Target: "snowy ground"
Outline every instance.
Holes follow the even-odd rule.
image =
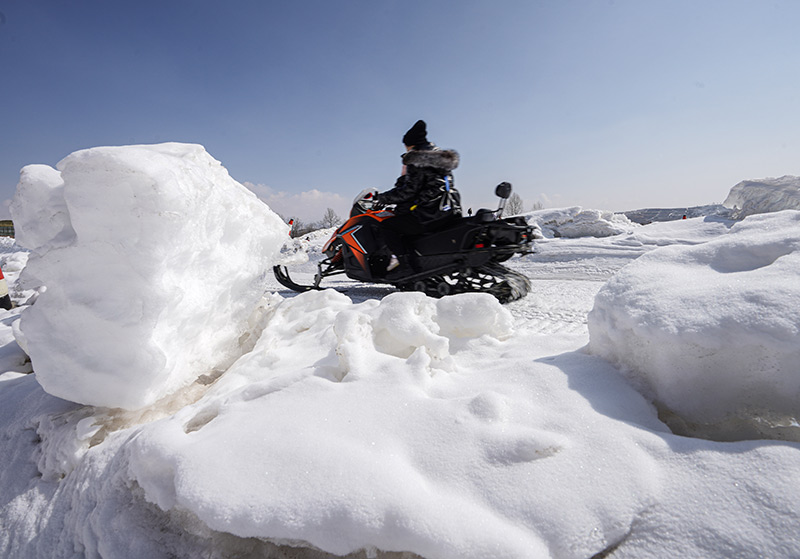
[[[42,283],[63,271],[59,240],[68,223],[78,232],[104,205],[100,191],[96,208],[77,205],[79,185],[94,182],[74,175],[77,163],[126,176],[148,175],[137,188],[148,190],[157,169],[184,166],[183,187],[217,167],[197,150],[172,146],[155,154],[93,151],[59,165],[64,184],[51,172],[29,173],[29,188],[49,195],[53,228],[30,225],[39,248],[30,253],[11,243],[0,246],[0,262],[19,308],[0,314],[0,384],[0,557],[384,557],[389,558],[800,557],[800,445],[797,441],[797,340],[800,311],[800,211],[750,217],[739,224],[715,218],[698,218],[640,226],[597,212],[570,209],[531,215],[550,236],[537,242],[537,253],[509,263],[530,277],[534,288],[527,298],[502,307],[487,295],[462,295],[439,300],[343,280],[330,284],[337,289],[296,295],[262,275],[266,294],[240,322],[237,338],[223,328],[235,318],[216,308],[203,311],[209,319],[198,328],[196,314],[168,303],[172,277],[205,272],[219,284],[215,302],[252,289],[251,281],[230,286],[220,268],[237,277],[231,266],[175,257],[168,240],[140,236],[116,245],[125,254],[150,253],[162,265],[141,271],[163,308],[149,310],[143,301],[133,306],[155,325],[156,335],[129,318],[140,282],[96,265],[106,249],[70,239],[70,255],[108,281],[93,281],[79,322],[62,310],[76,295],[48,288],[32,306],[23,304],[42,292],[17,281],[27,259]],[[102,335],[109,321],[154,355],[169,350],[174,358],[147,362],[173,373],[170,382],[141,380]],[[140,217],[158,230],[165,202],[130,197]],[[219,329],[222,367],[183,332],[205,335]],[[254,238],[230,222],[227,251],[253,251]],[[179,373],[197,351],[205,369],[187,382]],[[78,401],[118,401],[115,383],[126,383],[130,405],[119,407]],[[44,372],[53,391],[71,396],[72,402],[47,393],[36,378]],[[253,205],[271,233],[284,231]],[[223,220],[211,209],[192,224]],[[123,289],[129,298],[109,304],[107,294]],[[29,345],[36,373],[32,369],[16,340]],[[740,347],[760,358],[752,363],[737,352]],[[27,325],[17,317],[38,308]],[[69,351],[64,340],[90,346]],[[24,215],[25,195],[15,202]],[[237,263],[236,254],[215,257]],[[187,287],[186,300],[199,301]]]

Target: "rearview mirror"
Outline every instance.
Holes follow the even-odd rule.
[[[495,195],[503,199],[507,199],[510,197],[512,190],[512,185],[507,182],[503,182],[496,186]]]

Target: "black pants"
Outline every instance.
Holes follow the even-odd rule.
[[[422,235],[425,230],[416,217],[410,214],[400,214],[381,222],[380,228],[386,244],[391,252],[397,256],[410,253],[413,246],[411,237]]]

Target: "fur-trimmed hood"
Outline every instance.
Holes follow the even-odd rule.
[[[432,167],[449,171],[455,170],[459,163],[459,154],[454,150],[444,150],[437,148],[430,150],[413,150],[409,151],[402,156],[402,163],[408,166],[427,167]]]

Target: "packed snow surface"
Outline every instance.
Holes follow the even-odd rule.
[[[439,299],[338,279],[321,292],[289,293],[262,272],[277,258],[288,229],[233,183],[218,163],[197,146],[169,145],[79,151],[54,168],[26,167],[15,203],[21,244],[0,242],[0,261],[18,306],[0,316],[0,403],[0,557],[391,557],[395,558],[784,557],[800,556],[800,461],[793,431],[791,350],[797,335],[798,212],[790,211],[732,222],[713,217],[637,226],[602,212],[563,209],[559,227],[576,217],[584,236],[547,236],[537,241],[537,253],[508,263],[532,279],[532,294],[503,307],[483,293]],[[298,279],[312,275],[325,232],[283,246],[282,259],[307,248],[311,260],[296,259]],[[708,435],[699,424],[728,414],[741,421],[726,423],[725,442],[673,434]],[[189,362],[176,382],[160,360],[143,361],[155,347],[171,362]],[[143,262],[149,254],[159,270],[140,272],[148,285],[119,273]],[[178,287],[214,300],[204,307],[198,297],[169,302]],[[787,421],[759,427],[755,441],[750,424],[768,413]],[[124,406],[113,404],[120,383],[135,395]],[[109,332],[123,331],[134,352],[100,329],[100,316]],[[760,355],[749,374],[739,364],[745,351]],[[128,300],[144,310],[133,321]],[[120,187],[123,203],[106,191]],[[138,377],[126,360],[137,359]],[[234,224],[219,214],[234,212]]]

